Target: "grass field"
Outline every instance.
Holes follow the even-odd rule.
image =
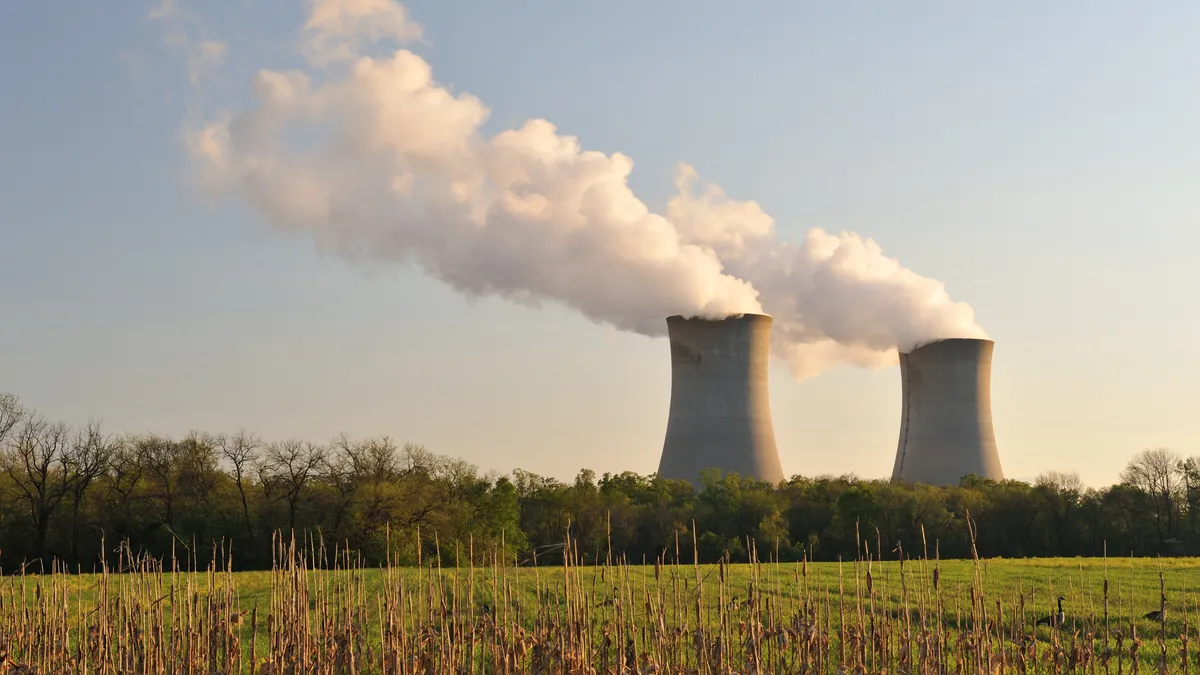
[[[7,662],[40,666],[39,672],[184,673],[445,673],[932,672],[1200,672],[1200,559],[1062,559],[755,564],[530,567],[364,568],[342,561],[332,569],[316,569],[298,552],[272,571],[181,573],[144,559],[126,573],[15,575],[3,579],[0,630]],[[1057,596],[1064,597],[1065,624],[1054,629],[1034,623],[1053,612]],[[1147,620],[1142,615],[1158,608],[1165,588],[1165,620]]]

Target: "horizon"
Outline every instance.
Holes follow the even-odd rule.
[[[777,324],[824,331],[803,356],[770,359],[771,409],[784,475],[889,477],[900,431],[900,376],[883,341],[914,338],[923,327],[906,295],[864,292],[911,282],[919,299],[927,287],[894,271],[817,291],[795,291],[793,278],[728,252],[724,234],[752,240],[768,217],[781,246],[802,247],[812,232],[858,234],[907,271],[940,283],[997,346],[992,368],[992,411],[1001,464],[1008,477],[1074,470],[1088,487],[1111,485],[1136,452],[1162,446],[1186,457],[1200,454],[1200,428],[1190,410],[1200,378],[1200,319],[1186,309],[1197,288],[1190,255],[1200,241],[1200,200],[1190,188],[1200,176],[1200,100],[1176,65],[1200,54],[1189,34],[1200,25],[1200,8],[1178,3],[1152,16],[1118,5],[959,7],[940,3],[878,10],[774,4],[730,10],[712,2],[655,6],[498,8],[472,0],[457,5],[416,0],[402,4],[421,34],[400,44],[430,64],[433,80],[457,96],[476,95],[489,112],[479,127],[488,140],[543,118],[590,150],[633,158],[627,184],[652,214],[667,214],[673,227],[720,252],[723,274],[752,282],[761,299],[786,305]],[[329,228],[271,224],[279,214],[246,198],[215,198],[202,171],[214,156],[197,131],[252,109],[256,72],[299,70],[337,84],[336,74],[304,58],[367,48],[355,40],[305,42],[309,4],[160,1],[57,12],[48,4],[13,6],[0,24],[0,72],[9,86],[0,140],[13,151],[0,158],[0,308],[0,387],[50,419],[77,425],[99,418],[110,432],[170,435],[255,429],[269,439],[390,436],[491,471],[521,468],[568,483],[585,464],[602,473],[653,473],[662,450],[670,395],[670,362],[657,309],[682,297],[709,311],[744,300],[743,289],[692,258],[681,277],[696,283],[646,287],[645,276],[613,274],[627,304],[583,281],[558,294],[561,277],[435,249],[385,259],[377,246],[344,245]],[[739,230],[706,231],[698,214],[717,184]],[[937,301],[937,330],[960,325],[961,307]],[[851,348],[827,342],[838,334],[862,336]],[[502,284],[544,284],[525,296]],[[688,177],[710,188],[675,193]],[[429,263],[452,281],[433,278],[418,266]],[[873,260],[865,243],[850,260]],[[498,287],[510,297],[470,294]]]

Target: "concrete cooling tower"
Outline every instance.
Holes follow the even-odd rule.
[[[947,339],[924,345],[900,356],[902,387],[902,416],[898,448],[892,476],[892,480],[935,485],[957,485],[962,477],[972,473],[984,478],[1003,480],[1003,475],[993,429],[990,394],[990,377],[994,341],[979,339]]]
[[[775,441],[769,401],[768,374],[771,316],[756,314],[744,314],[720,320],[673,317],[667,319],[672,365],[672,386],[667,430],[658,472],[659,477],[686,480],[698,485],[702,469],[713,468],[775,483],[784,479]]]

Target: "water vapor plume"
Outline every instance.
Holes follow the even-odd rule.
[[[941,282],[916,275],[885,256],[872,240],[812,229],[800,245],[779,242],[772,219],[755,203],[730,200],[714,185],[695,193],[696,172],[680,166],[676,194],[663,214],[653,213],[628,187],[633,161],[623,154],[591,151],[541,118],[487,137],[480,130],[491,111],[471,94],[453,92],[435,81],[430,64],[400,44],[423,37],[423,28],[395,0],[314,0],[300,35],[299,50],[307,66],[291,70],[259,70],[253,84],[254,106],[222,115],[188,134],[187,142],[204,186],[218,195],[238,195],[280,227],[310,234],[319,245],[355,259],[414,264],[467,296],[497,295],[522,304],[562,303],[596,322],[651,336],[666,334],[665,316],[678,314],[711,318],[762,312],[774,315],[773,350],[801,378],[842,362],[874,367],[896,362],[896,349],[939,338],[984,336],[968,306],[950,300]]]
[[[951,300],[942,282],[916,274],[885,254],[876,242],[853,233],[831,234],[817,227],[810,230],[800,245],[778,241],[772,218],[754,202],[730,200],[717,185],[704,184],[701,193],[692,189],[702,180],[690,165],[680,164],[676,174],[677,195],[668,204],[667,216],[686,243],[708,247],[720,257],[726,271],[753,284],[766,310],[774,315],[773,353],[787,362],[796,378],[803,379],[840,362],[875,368],[897,363],[897,349],[907,352],[922,344],[951,337],[987,338],[969,305]]]

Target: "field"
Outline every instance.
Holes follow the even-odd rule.
[[[207,572],[183,572],[150,559],[123,559],[121,569],[92,574],[9,575],[0,582],[0,650],[10,673],[90,673],[703,673],[1200,672],[1199,559],[859,560],[840,563],[667,564],[546,567],[464,564],[451,568],[363,568],[352,557],[279,547],[274,571],[232,573],[225,558],[214,557]],[[1057,627],[1036,626],[1037,619],[1051,614],[1062,595],[1066,623]],[[1160,621],[1142,617],[1160,607],[1164,589],[1166,614]]]

